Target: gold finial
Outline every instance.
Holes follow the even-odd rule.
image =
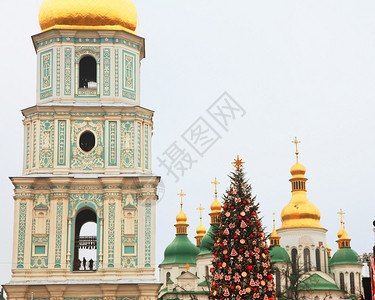
[[[217,185],[221,183],[219,181],[218,183],[216,176],[215,179],[213,182],[210,183],[215,185],[215,195],[217,195]]]
[[[200,211],[200,219],[202,222],[202,211],[206,209],[204,207],[203,209],[201,203],[199,208],[196,209]]]
[[[187,271],[189,271],[190,266],[187,262],[185,266]]]
[[[239,155],[237,155],[237,160],[236,158],[232,164],[237,168],[238,171],[239,169],[245,162],[241,161],[243,160],[239,158]]]
[[[273,228],[275,231],[275,213],[273,213]]]
[[[180,206],[181,204],[181,208],[182,210],[183,202],[183,197],[187,196],[185,195],[187,194],[183,194],[183,190],[181,188],[181,192],[178,194],[177,195],[181,197],[181,201]]]
[[[298,163],[298,154],[299,156],[298,147],[298,143],[300,143],[302,142],[298,140],[296,136],[295,135],[295,140],[291,142],[294,143],[295,143],[296,147],[296,152],[295,152],[297,160]]]
[[[336,213],[340,215],[340,222],[343,226],[345,224],[344,221],[344,216],[342,216],[346,213],[345,212],[344,213],[340,207],[340,212]]]

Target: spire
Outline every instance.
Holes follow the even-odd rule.
[[[328,258],[331,258],[331,250],[333,249],[329,248],[328,244],[326,244],[326,246]]]
[[[204,209],[200,203],[200,207],[196,209],[200,211],[200,224],[197,228],[196,230],[197,234],[196,239],[196,245],[199,246],[200,246],[201,241],[204,236],[206,233],[206,228],[203,226],[202,221],[202,212]]]
[[[187,228],[189,225],[185,222],[187,221],[187,217],[185,213],[183,211],[183,197],[185,197],[187,195],[182,193],[184,192],[181,190],[182,191],[178,194],[177,195],[181,197],[181,204],[180,202],[181,208],[180,212],[176,217],[177,224],[175,224],[176,230],[176,234],[187,234]]]
[[[296,147],[296,153],[295,151],[296,157],[296,163],[298,163],[298,154],[299,156],[298,147],[298,143],[302,143],[301,142],[300,140],[299,142],[296,136],[294,141],[291,142],[294,143],[295,143]]]
[[[338,244],[339,249],[344,248],[350,248],[350,243],[351,239],[349,238],[347,233],[345,229],[344,214],[346,213],[344,213],[341,208],[340,211],[337,213],[340,215],[340,219],[341,227],[337,235],[338,236],[338,240],[336,241]]]
[[[280,241],[281,237],[278,234],[276,230],[275,221],[275,213],[273,213],[273,230],[271,234],[269,239],[270,241],[270,246],[280,246]]]
[[[306,171],[305,167],[299,163],[299,157],[298,144],[301,143],[295,136],[295,140],[291,142],[296,144],[296,164],[291,167],[290,172],[292,176],[290,180],[292,187],[292,198],[286,207],[285,206],[281,214],[282,224],[281,229],[290,228],[323,228],[320,223],[320,217],[321,217],[319,209],[308,200],[306,193],[306,184],[307,178],[304,177]]]
[[[212,203],[210,207],[211,209],[211,213],[209,214],[211,218],[211,224],[217,224],[218,222],[218,217],[221,212],[221,205],[217,198],[217,185],[221,183],[219,182],[218,182],[216,177],[215,176],[215,180],[210,183],[215,185],[215,199],[213,203]]]

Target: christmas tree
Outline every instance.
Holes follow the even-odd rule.
[[[251,194],[251,186],[244,177],[243,166],[242,160],[238,156],[234,163],[236,169],[230,177],[231,181],[230,187],[224,196],[224,200],[223,209],[219,219],[219,225],[215,235],[215,242],[212,250],[214,255],[212,271],[212,279],[210,299],[227,300],[256,299],[275,299],[275,292],[271,264],[266,237],[263,231],[261,221],[258,215],[259,204],[255,204],[255,198]]]

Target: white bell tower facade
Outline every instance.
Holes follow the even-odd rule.
[[[135,34],[135,28],[128,26],[134,15],[126,16],[133,9],[131,0],[105,0],[107,12],[102,13],[109,18],[116,14],[125,14],[120,21],[117,15],[111,20],[122,24],[107,25],[108,20],[92,17],[92,13],[102,8],[100,0],[82,2],[90,2],[86,11],[77,9],[72,0],[70,19],[60,17],[67,11],[58,9],[64,0],[46,0],[52,13],[43,13],[43,2],[40,14],[40,21],[43,32],[32,37],[37,56],[37,96],[36,105],[23,110],[25,131],[24,140],[23,175],[13,178],[15,207],[12,275],[10,283],[4,285],[9,300],[21,299],[66,300],[78,299],[89,300],[133,300],[156,299],[160,285],[155,278],[155,205],[160,177],[152,175],[151,162],[151,141],[153,125],[153,112],[140,106],[140,63],[145,55],[144,39]],[[127,12],[122,9],[125,4],[129,8]],[[82,19],[88,22],[82,25]]]

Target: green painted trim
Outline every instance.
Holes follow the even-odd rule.
[[[129,51],[123,50],[122,61],[122,72],[123,76],[122,81],[122,89],[123,91],[122,96],[130,100],[136,100],[137,81],[137,67],[136,69],[137,56]]]
[[[310,276],[301,282],[298,287],[298,290],[304,291],[319,290],[326,290],[339,291],[340,289],[334,284],[328,281],[319,275],[315,273]]]
[[[111,88],[111,75],[110,77],[111,71],[111,67],[110,69],[111,63],[111,49],[109,48],[104,48],[103,51],[103,61],[102,59],[103,65],[102,69],[103,71],[103,85],[102,89],[103,93],[103,96],[110,96]]]
[[[130,42],[123,39],[113,38],[82,38],[68,37],[65,37],[61,38],[55,38],[49,39],[45,41],[37,43],[36,46],[37,49],[43,46],[44,46],[56,43],[61,44],[64,42],[74,43],[95,44],[109,43],[114,44],[122,44],[138,50],[140,49],[140,46],[136,44]]]
[[[53,49],[51,49],[40,53],[40,98],[43,99],[52,96],[53,86]],[[44,77],[48,77],[49,78],[49,82],[50,84],[46,87],[43,88],[43,81]],[[44,63],[44,56],[47,56],[45,55],[50,55],[48,60],[48,64],[46,66]]]

